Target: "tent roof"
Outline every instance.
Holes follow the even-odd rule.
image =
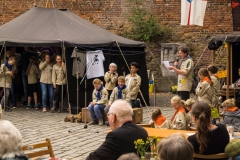
[[[64,42],[64,46],[71,47],[80,46],[88,46],[86,47],[97,46],[108,47],[116,45],[116,41],[123,47],[145,47],[145,44],[142,42],[131,40],[117,35],[99,27],[81,18],[68,10],[61,10],[53,8],[46,8],[34,7],[29,10],[23,14],[9,22],[1,26],[0,27],[0,42],[3,43],[5,42],[7,46],[47,46],[45,45],[54,46],[61,46]]]
[[[210,40],[209,45],[216,44],[218,42],[223,42],[221,43],[225,42],[232,43],[236,42],[240,42],[240,32],[233,32],[233,33],[225,35],[220,36],[216,36],[212,37],[211,42]]]

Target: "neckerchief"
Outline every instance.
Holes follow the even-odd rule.
[[[218,80],[219,78],[217,74],[213,74],[213,76],[215,76]]]
[[[121,89],[120,86],[117,86],[118,90],[118,99],[122,99],[122,92],[126,87],[125,83],[124,85]]]
[[[101,99],[101,94],[100,93],[103,88],[103,85],[100,85],[102,86],[98,89],[95,89],[98,91],[96,95],[98,101],[99,100]]]
[[[173,121],[175,117],[178,112],[182,112],[182,113],[186,114],[185,109],[183,107],[179,107],[175,112],[172,118],[171,119],[171,123]]]
[[[203,77],[205,78],[201,79],[201,83],[202,82],[206,81],[207,82],[211,85],[213,84],[211,80],[210,81],[209,77],[205,76],[207,77]]]
[[[177,67],[179,70],[181,66],[183,61],[187,60],[188,59],[192,59],[189,55],[185,57],[186,58],[181,59],[179,65]],[[187,66],[186,66],[187,68],[189,67]]]
[[[9,65],[7,61],[6,61],[5,65],[11,72],[12,70],[12,66]]]
[[[153,122],[157,125],[160,126],[166,121],[166,117],[162,115],[159,115],[155,121]]]
[[[227,108],[226,111],[231,112],[233,112],[237,110],[239,108],[235,106],[233,107]]]

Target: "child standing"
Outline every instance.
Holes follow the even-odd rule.
[[[150,124],[153,123],[154,123],[155,128],[167,128],[168,130],[169,126],[169,123],[165,116],[163,115],[160,109],[161,108],[155,108],[152,113],[152,119],[150,120]]]
[[[218,103],[219,93],[220,88],[220,84],[219,79],[217,73],[218,70],[216,66],[212,65],[209,65],[207,68],[209,74],[212,82],[213,84],[213,89],[214,93],[213,100],[212,102],[214,107],[217,107]]]
[[[111,63],[109,66],[109,71],[105,73],[104,77],[105,83],[105,88],[108,92],[109,95],[111,95],[111,93],[116,86],[116,82],[118,77],[118,73],[116,72],[117,70],[117,65],[115,63]]]
[[[12,83],[12,75],[13,77],[12,66],[13,66],[15,62],[15,58],[14,56],[10,56],[6,62],[1,65],[0,70],[0,87],[5,88],[5,92],[4,95],[1,100],[1,106],[4,106],[4,101],[5,99],[5,104],[7,104],[9,96]],[[9,109],[5,111],[12,111],[8,108],[5,109]]]
[[[136,103],[137,96],[140,89],[141,82],[141,78],[137,73],[139,67],[138,64],[139,63],[133,62],[130,65],[131,73],[127,75],[125,79],[126,81],[126,85],[129,90],[130,94],[129,92],[130,98],[130,102],[133,108],[141,107],[140,106],[140,104]]]
[[[37,81],[39,76],[40,76],[40,72],[38,66],[34,63],[36,63],[35,59],[36,61],[35,57],[30,57],[29,62],[30,62],[27,69],[26,73],[28,77],[28,102],[27,109],[30,109],[31,105],[31,97],[33,96],[34,98],[35,106],[34,106],[37,111],[38,108],[37,93],[38,89],[38,85]]]
[[[197,88],[196,89],[196,94],[198,97],[198,101],[203,101],[207,103],[208,105],[212,105],[212,101],[214,94],[212,86],[213,84],[209,75],[207,69],[202,68],[202,69],[199,70],[198,75],[200,79],[200,83],[199,81]]]
[[[103,86],[103,84],[101,80],[99,79],[94,79],[93,84],[95,89],[93,90],[92,97],[92,102],[89,103],[88,109],[90,113],[92,120],[92,121],[87,124],[92,125],[97,124],[97,119],[99,123],[99,125],[103,125],[103,120],[101,112],[101,110],[103,110],[107,104],[108,100],[108,92]]]

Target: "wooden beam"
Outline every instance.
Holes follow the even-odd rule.
[[[226,81],[227,79],[226,84],[227,85],[226,92],[226,99],[229,99],[229,77],[230,73],[229,75],[230,69],[230,65],[229,67],[230,59],[230,45],[228,42],[226,45],[227,49],[226,47],[227,62],[227,69],[226,67],[227,71],[227,74]]]
[[[213,50],[212,55],[212,64],[215,64],[215,52],[217,51]]]

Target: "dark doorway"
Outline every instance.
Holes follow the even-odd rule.
[[[232,81],[233,83],[236,82],[237,79],[239,79],[238,70],[238,69],[240,66],[240,43],[236,42],[234,43],[232,43]]]

